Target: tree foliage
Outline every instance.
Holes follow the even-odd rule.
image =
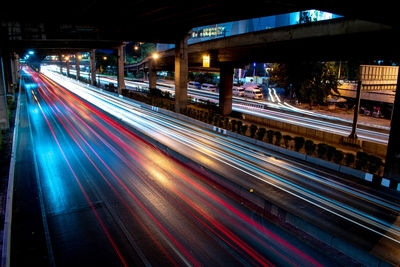
[[[280,87],[288,89],[292,87],[293,91],[298,99],[302,102],[310,103],[310,106],[317,104],[322,104],[328,95],[330,95],[332,91],[338,93],[337,88],[337,68],[333,62],[317,62],[302,61],[298,62],[282,63],[273,65],[270,81]]]

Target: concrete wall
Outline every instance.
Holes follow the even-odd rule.
[[[246,120],[252,122],[269,127],[283,131],[291,133],[307,138],[320,141],[326,143],[336,145],[334,144],[343,146],[343,136],[341,135],[304,127],[274,120],[265,118],[258,117],[253,115],[246,114],[242,116],[244,116]],[[387,146],[382,144],[375,143],[367,141],[361,141],[361,149],[364,151],[384,158],[386,156]],[[351,150],[355,149],[349,145],[348,149]]]

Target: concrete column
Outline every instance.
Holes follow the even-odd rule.
[[[157,76],[156,67],[156,63],[154,59],[152,59],[150,60],[149,73],[149,89],[156,89],[156,82]]]
[[[118,94],[121,95],[122,95],[122,89],[125,89],[124,70],[124,46],[126,45],[122,44],[124,45],[120,45],[117,50],[117,68],[118,68],[117,72],[118,88]]]
[[[76,79],[79,80],[80,76],[80,61],[79,56],[81,55],[77,54],[75,56],[76,75]]]
[[[90,66],[91,76],[90,81],[91,85],[96,86],[96,63],[95,54],[95,50],[94,48],[91,52],[90,50]]]
[[[400,68],[399,68],[395,98],[393,108],[389,138],[385,163],[384,173],[383,177],[391,179],[400,182],[400,137],[399,139],[400,133],[400,123],[399,125],[400,117]]]
[[[62,61],[62,55],[60,54],[58,55],[59,63],[60,72],[62,75],[62,64],[63,66]]]
[[[175,43],[175,111],[180,112],[187,107],[187,98],[188,98],[187,94],[188,72],[188,48],[187,41],[190,35],[186,35],[180,40]]]
[[[70,63],[69,59],[67,60],[66,61],[66,69],[67,77],[70,77],[70,68],[69,67]]]
[[[220,66],[220,74],[219,95],[219,108],[222,115],[229,115],[232,111],[232,101],[233,73],[234,69],[232,64],[230,63],[221,63]]]
[[[349,136],[349,137],[354,139],[358,137],[357,136],[356,132],[358,119],[360,106],[360,99],[361,85],[362,87],[361,81],[358,81],[356,97],[356,105],[354,111],[353,123],[352,127],[352,131]]]
[[[149,80],[148,73],[146,69],[146,68],[141,69],[143,70],[143,79],[145,80]]]
[[[6,89],[6,85],[8,82],[4,73],[3,56],[0,55],[0,128],[1,130],[10,128],[9,127],[8,115],[7,106]]]

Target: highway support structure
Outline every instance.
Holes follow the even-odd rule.
[[[90,73],[91,75],[90,82],[92,86],[96,86],[96,64],[95,53],[95,49],[92,49],[90,52]]]
[[[155,89],[156,89],[157,74],[156,65],[156,59],[150,59],[149,74],[148,72],[149,88],[150,92]]]
[[[400,137],[399,139],[400,133],[400,100],[400,68],[399,68],[397,84],[395,97],[392,114],[390,131],[386,157],[385,164],[384,173],[383,177],[392,181],[394,181],[400,184]],[[399,190],[400,185],[397,185],[397,186]],[[396,184],[395,182],[391,184]]]
[[[175,58],[174,56],[175,67],[175,111],[179,113],[186,109],[187,105],[188,96],[187,95],[188,71],[188,44],[187,42],[190,36],[189,34],[185,34],[181,39],[176,41],[175,46]]]
[[[80,78],[80,63],[79,54],[75,54],[75,61],[76,75],[76,79],[79,80]]]
[[[122,95],[122,89],[125,89],[124,69],[124,48],[125,44],[124,44],[117,46],[117,72],[118,90],[118,94],[121,95]]]
[[[70,67],[69,64],[70,66],[69,62],[70,63],[69,59],[66,59],[66,69],[67,77],[70,77]]]
[[[225,63],[220,63],[220,76],[219,97],[219,103],[220,113],[223,115],[229,115],[232,111],[232,100],[233,76],[234,68],[232,64],[228,62],[223,62]]]

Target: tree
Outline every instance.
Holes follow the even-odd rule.
[[[275,64],[272,69],[271,74],[270,82],[275,84],[280,87],[293,90],[299,100],[310,104],[310,108],[315,104],[322,104],[328,95],[330,95],[332,91],[338,93],[337,86],[337,68],[333,62],[320,62],[298,61],[296,62]]]
[[[298,152],[304,145],[305,140],[304,137],[301,137],[297,136],[294,138],[295,146],[295,151],[297,151]]]
[[[304,145],[305,149],[307,155],[311,155],[315,152],[316,146],[312,140],[306,140]]]

